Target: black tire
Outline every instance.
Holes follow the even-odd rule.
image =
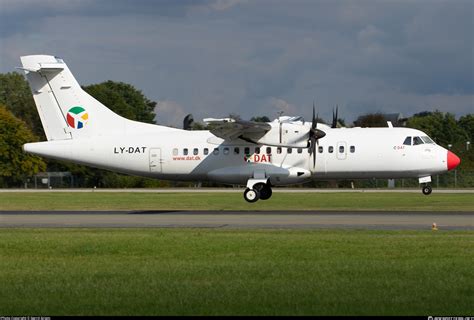
[[[259,191],[255,189],[251,189],[247,188],[244,193],[244,198],[247,202],[252,203],[258,201],[260,198],[260,193]]]
[[[260,190],[260,198],[261,200],[265,200],[269,199],[272,195],[272,190],[270,186],[266,185]]]
[[[425,185],[427,186],[423,186],[422,191],[423,194],[426,195],[430,195],[432,192],[432,187],[429,185]]]

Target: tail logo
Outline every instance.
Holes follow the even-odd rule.
[[[83,107],[79,106],[75,106],[71,108],[70,108],[67,114],[67,122],[69,126],[76,129],[80,129],[84,127],[87,124],[88,120],[88,114],[86,110]]]

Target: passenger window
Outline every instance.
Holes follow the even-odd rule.
[[[292,148],[287,148],[287,153],[290,154],[292,153]]]
[[[240,148],[239,147],[235,147],[234,150],[234,154],[239,154],[240,152]]]
[[[260,154],[260,147],[255,147],[255,154]]]
[[[193,150],[193,154],[196,155],[198,155],[198,148],[194,148]]]
[[[227,147],[226,146],[223,150],[223,154],[226,155],[230,154],[229,153],[229,148]]]
[[[333,153],[333,148],[334,150],[333,146],[329,146],[328,148],[328,152],[331,153]]]
[[[219,153],[219,148],[214,148],[213,153],[214,155],[218,155]]]
[[[414,137],[413,140],[413,145],[418,145],[423,144],[423,142],[421,138],[419,137]]]
[[[203,153],[204,155],[208,155],[209,151],[209,149],[208,148],[204,148]]]
[[[277,147],[277,154],[281,154],[282,152],[282,148],[281,147]]]
[[[266,153],[269,154],[273,153],[272,152],[271,147],[267,147],[266,149]]]
[[[323,146],[319,146],[318,148],[318,152],[321,153],[323,153]]]
[[[250,154],[250,148],[249,147],[245,147],[244,152],[247,156],[248,155]]]
[[[402,143],[405,145],[409,145],[410,147],[411,143],[411,137],[406,137],[405,141]]]
[[[176,148],[174,148],[172,152],[173,156],[177,156],[178,154],[178,149]]]
[[[185,148],[183,150],[183,155],[188,155],[188,150],[189,149]]]
[[[350,146],[350,152],[353,153],[355,152],[355,146]]]
[[[344,148],[345,150],[344,146],[339,146],[339,153],[344,153]]]
[[[297,151],[300,155],[301,154],[303,150],[301,149],[303,148],[298,148]]]

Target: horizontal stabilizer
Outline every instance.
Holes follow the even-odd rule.
[[[45,56],[26,56],[22,57],[22,67],[18,67],[18,69],[31,72],[58,72],[64,69],[65,65],[63,60],[57,57],[43,55]]]

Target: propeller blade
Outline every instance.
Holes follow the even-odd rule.
[[[308,141],[310,145],[309,146],[309,152],[310,154],[313,158],[313,168],[315,168],[316,162],[316,152],[317,152],[316,148],[319,144],[318,140],[324,137],[326,134],[325,132],[319,129],[317,129],[317,122],[319,118],[319,112],[317,116],[315,113],[315,104],[313,100],[312,124],[309,133],[309,137]]]
[[[315,168],[316,162],[316,147],[317,139],[314,138],[314,141],[312,141],[312,146],[311,146],[313,154],[313,168]]]
[[[334,128],[337,128],[338,114],[338,106],[337,104],[335,110],[333,110],[333,117],[332,126],[330,127]]]

